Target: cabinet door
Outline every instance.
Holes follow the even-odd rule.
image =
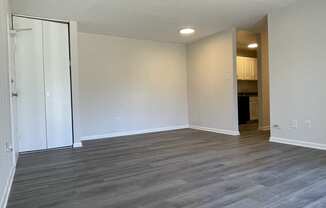
[[[252,76],[253,74],[252,79],[253,80],[258,80],[258,67],[257,60],[255,57],[253,60],[252,58],[253,66],[253,71]]]
[[[38,20],[18,17],[13,17],[13,26],[15,30],[20,31],[16,33],[15,56],[15,60],[16,88],[18,93],[17,102],[17,129],[17,135],[20,152],[46,149],[46,125],[44,88],[43,57],[42,30],[42,21]]]
[[[45,21],[43,21],[43,31],[44,53],[44,65],[46,100],[46,112],[47,140],[48,148],[54,148],[68,146],[72,145],[72,125],[71,102],[70,70],[68,28],[68,24]]]
[[[244,57],[239,57],[238,55],[237,60],[237,79],[240,80],[245,80],[246,78],[245,66],[245,62]]]
[[[237,78],[238,80],[242,80],[241,71],[241,61],[240,57],[237,57]]]
[[[250,97],[250,120],[258,120],[259,118],[259,112],[258,97]]]
[[[237,59],[237,74],[238,80],[257,80],[257,59],[255,58],[242,57],[238,56]]]
[[[256,72],[257,68],[256,59],[254,58],[245,58],[246,66],[245,68],[246,72],[246,80],[255,80]]]

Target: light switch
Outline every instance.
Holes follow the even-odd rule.
[[[310,120],[306,120],[305,123],[306,128],[310,128],[308,129],[312,128],[312,121]]]

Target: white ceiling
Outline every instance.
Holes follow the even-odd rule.
[[[232,27],[248,28],[256,23],[272,9],[288,5],[296,0],[60,0],[11,0],[13,11],[20,14],[51,18],[71,20],[75,20],[79,22],[79,31],[86,32],[115,35],[140,39],[145,39],[172,42],[189,42]],[[178,33],[178,29],[184,26],[193,26],[196,30],[196,34],[190,37],[181,37]]]

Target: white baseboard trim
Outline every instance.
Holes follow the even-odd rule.
[[[269,131],[270,130],[270,126],[261,126],[263,127],[259,127],[259,130],[264,131]]]
[[[4,191],[4,195],[1,197],[0,206],[2,208],[6,208],[8,201],[11,189],[13,182],[14,177],[16,168],[14,166],[11,170],[8,181],[7,180],[6,186]]]
[[[91,140],[98,139],[111,138],[125,136],[136,135],[140,134],[151,133],[167,131],[182,129],[189,128],[189,125],[182,125],[178,126],[174,126],[164,127],[149,129],[139,130],[125,131],[109,133],[105,134],[97,135],[84,136],[80,138],[82,141],[85,140]]]
[[[73,148],[79,148],[83,146],[82,143],[83,142],[76,142],[73,144]]]
[[[289,139],[274,137],[270,137],[270,142],[285,144],[297,146],[309,148],[322,150],[326,150],[326,144],[322,144],[309,142],[301,141],[297,140]]]
[[[239,136],[240,134],[240,132],[238,131],[227,130],[221,129],[217,129],[213,128],[205,127],[194,125],[190,125],[190,128],[193,129],[205,131],[213,132],[215,133],[228,135],[235,136]]]

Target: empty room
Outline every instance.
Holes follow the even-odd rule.
[[[294,208],[326,208],[326,83],[323,79],[326,75],[326,0],[102,0],[0,0],[0,208]]]

